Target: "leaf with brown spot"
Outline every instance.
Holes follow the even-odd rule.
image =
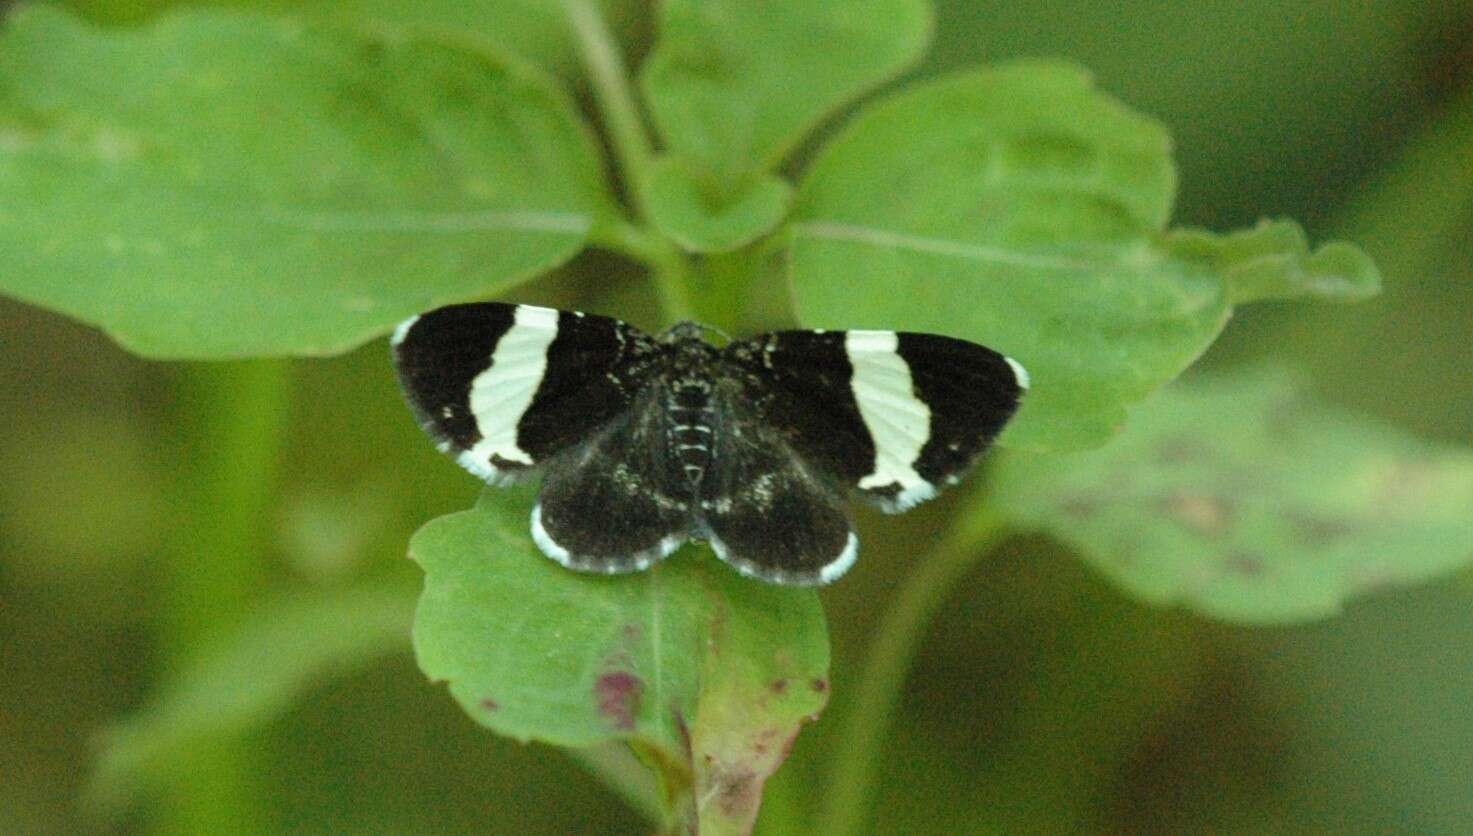
[[[425,571],[425,589],[415,618],[414,643],[421,669],[433,679],[443,681],[472,718],[502,735],[575,747],[625,740],[662,771],[664,786],[679,791],[669,801],[670,815],[696,815],[702,833],[748,832],[756,815],[765,779],[780,765],[801,724],[823,709],[827,689],[774,688],[774,683],[827,682],[828,642],[822,611],[814,590],[772,586],[744,579],[702,550],[687,549],[645,572],[619,577],[594,576],[566,570],[536,551],[528,531],[531,491],[488,490],[474,509],[433,520],[415,535],[409,550]]]
[[[1014,520],[1046,530],[1075,547],[1092,565],[1135,596],[1155,604],[1178,604],[1228,621],[1270,623],[1302,621],[1334,614],[1351,598],[1444,575],[1473,562],[1473,450],[1436,446],[1369,420],[1340,413],[1302,398],[1284,376],[1261,373],[1176,386],[1159,395],[1108,448],[1083,454],[1049,457],[1013,454],[999,462],[995,500]]]

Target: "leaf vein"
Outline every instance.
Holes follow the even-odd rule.
[[[454,212],[303,212],[292,210],[267,209],[262,215],[267,223],[304,230],[326,232],[425,232],[449,234],[493,230],[511,230],[568,234],[584,234],[592,227],[592,217],[581,213],[522,211]]]
[[[1103,262],[1074,258],[1027,254],[1018,251],[946,239],[922,236],[871,227],[831,222],[818,221],[794,224],[794,234],[824,240],[852,242],[880,248],[900,250],[1036,269],[1074,271],[1099,269],[1107,265]]]

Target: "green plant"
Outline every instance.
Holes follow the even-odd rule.
[[[1271,375],[1161,390],[1215,341],[1235,306],[1265,299],[1362,300],[1379,287],[1375,267],[1347,243],[1311,249],[1292,221],[1226,234],[1167,229],[1176,180],[1165,130],[1098,91],[1078,67],[1037,61],[963,73],[878,95],[841,121],[844,108],[896,77],[923,54],[932,24],[923,0],[666,1],[636,95],[599,6],[591,1],[399,5],[368,0],[272,15],[232,11],[176,12],[136,31],[93,28],[47,6],[15,11],[0,38],[0,289],[98,326],[135,353],[168,360],[332,355],[384,334],[403,317],[440,304],[493,295],[562,267],[587,247],[614,253],[648,272],[664,323],[692,316],[737,333],[779,323],[934,331],[982,341],[1024,361],[1035,381],[1026,405],[999,444],[1013,453],[948,507],[950,518],[887,609],[825,797],[823,828],[853,833],[862,821],[894,700],[925,619],[949,584],[1012,528],[1043,528],[1071,545],[1137,597],[1254,624],[1320,617],[1360,590],[1445,572],[1468,561],[1473,458],[1309,406]],[[756,817],[762,786],[805,721],[828,699],[828,643],[817,592],[746,583],[695,549],[641,576],[608,581],[565,573],[536,553],[525,532],[526,494],[489,491],[473,509],[428,523],[409,546],[427,576],[414,627],[417,656],[476,720],[505,735],[594,750],[588,762],[667,828],[698,821],[704,832],[745,831]],[[258,595],[251,527],[271,488],[265,463],[278,443],[285,365],[259,360],[190,369],[201,455],[185,509],[230,508],[174,549],[175,641],[182,658],[196,655]],[[315,641],[345,623],[369,639],[394,628],[393,607],[371,598],[328,607],[288,602],[270,621],[309,625],[278,679],[251,693],[289,694],[301,676],[363,653],[359,644]],[[167,741],[219,734],[238,721],[179,708],[201,698],[186,683],[221,680],[205,662],[148,717],[116,736],[108,764],[127,774]],[[564,85],[582,77],[590,84],[607,149]],[[206,747],[190,754],[204,775],[239,768]],[[648,787],[622,747],[626,745],[658,780]]]

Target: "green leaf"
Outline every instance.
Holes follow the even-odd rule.
[[[995,503],[1012,519],[1047,530],[1079,551],[1091,564],[1138,598],[1158,605],[1177,604],[1220,619],[1256,623],[1296,622],[1334,614],[1351,598],[1390,586],[1408,585],[1444,575],[1473,561],[1473,450],[1440,447],[1379,424],[1306,401],[1282,376],[1259,373],[1172,387],[1153,399],[1116,441],[1102,450],[1070,456],[1007,456],[996,471]]]
[[[823,117],[896,75],[919,59],[931,38],[931,9],[926,0],[666,0],[661,6],[659,39],[641,72],[641,82],[655,122],[669,147],[727,181],[751,172],[772,170]]]
[[[870,106],[821,152],[801,187],[793,216],[790,270],[799,317],[811,326],[895,328],[943,333],[984,343],[1019,359],[1032,375],[1032,388],[1001,444],[1041,450],[1086,449],[1104,443],[1124,421],[1126,408],[1176,376],[1217,337],[1231,313],[1231,301],[1274,295],[1354,295],[1374,285],[1374,270],[1359,252],[1341,243],[1309,254],[1295,226],[1281,223],[1217,240],[1198,233],[1162,238],[1173,198],[1175,177],[1167,135],[1159,125],[1093,89],[1088,74],[1068,64],[1020,63],[923,84]]]
[[[1237,304],[1264,299],[1310,296],[1339,301],[1361,301],[1380,292],[1380,274],[1372,260],[1357,247],[1340,242],[1328,244],[1316,251],[1311,251],[1302,228],[1293,221],[1265,221],[1254,228],[1221,235],[1198,229],[1173,230],[1164,237],[1163,246],[1178,260],[1198,263],[1217,273],[1226,282],[1230,301]]]
[[[564,77],[572,77],[578,73],[578,52],[564,9],[564,0],[415,0],[316,0],[304,9],[337,18],[403,26],[442,38],[484,44]],[[626,0],[606,0],[599,4],[607,10],[622,10],[632,4]]]
[[[474,509],[433,520],[413,537],[409,553],[426,571],[425,590],[415,619],[414,643],[421,668],[433,679],[447,681],[452,695],[474,719],[501,734],[563,746],[589,746],[613,740],[628,741],[660,768],[668,791],[694,795],[703,832],[742,832],[754,819],[764,780],[781,762],[800,725],[823,708],[827,695],[828,643],[821,607],[813,590],[771,586],[742,578],[701,550],[687,549],[646,572],[620,577],[591,576],[566,570],[536,551],[528,532],[529,492],[487,490]]]
[[[565,0],[222,0],[61,0],[55,4],[67,7],[88,18],[112,24],[141,22],[168,12],[171,7],[228,6],[376,28],[399,28],[437,39],[491,50],[562,78],[571,79],[579,73],[578,51],[564,11]],[[618,30],[634,30],[645,25],[638,0],[595,0]]]
[[[313,596],[295,595],[264,602],[227,634],[201,648],[195,661],[166,682],[157,698],[136,715],[105,732],[97,771],[92,780],[92,796],[115,804],[127,798],[143,782],[158,778],[182,753],[199,742],[242,734],[282,714],[305,689],[330,677],[343,675],[384,655],[408,649],[414,597],[409,589],[360,588]]]
[[[643,187],[644,204],[654,225],[669,238],[686,249],[697,252],[724,252],[736,249],[771,231],[783,220],[791,203],[792,187],[776,175],[762,175],[754,182],[730,194],[719,184],[702,177],[694,167],[673,156],[665,156],[655,160],[647,171]]]
[[[102,327],[127,347],[148,356],[201,358],[341,352],[375,336],[415,311],[504,289],[572,257],[607,203],[593,141],[561,94],[473,52],[410,38],[378,40],[322,27],[221,12],[184,12],[138,30],[97,30],[48,7],[25,7],[13,14],[0,41],[0,290]]]

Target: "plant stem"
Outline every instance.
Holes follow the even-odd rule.
[[[947,592],[1000,540],[1005,530],[1001,516],[985,511],[955,528],[950,536],[932,551],[918,569],[907,579],[880,623],[863,672],[856,682],[856,695],[837,735],[841,747],[835,755],[817,832],[826,836],[847,836],[863,832],[880,764],[881,751],[893,728],[895,708],[910,670],[917,645]]]
[[[582,59],[591,79],[597,104],[604,117],[614,149],[624,173],[627,185],[636,205],[640,204],[639,191],[653,154],[652,144],[646,131],[630,87],[628,73],[619,50],[594,0],[565,0],[564,5],[567,16],[576,36]]]
[[[590,241],[595,246],[619,253],[647,265],[665,323],[696,319],[696,311],[691,298],[690,290],[693,274],[691,262],[674,244],[655,233],[628,221],[617,220],[596,225],[590,234]]]
[[[682,254],[676,246],[652,231],[622,218],[605,218],[593,226],[589,233],[589,243],[593,246],[608,250],[649,265],[661,264],[673,259],[681,258]]]
[[[223,364],[194,364],[184,367],[179,383],[180,424],[184,437],[180,492],[174,499],[174,527],[169,533],[166,565],[166,646],[171,670],[189,664],[201,644],[230,627],[247,608],[264,581],[265,518],[273,496],[283,443],[289,382],[288,367],[282,360]],[[264,829],[265,808],[254,783],[262,772],[251,751],[233,740],[201,741],[171,772],[173,779],[158,829],[166,833],[245,832]]]
[[[595,100],[604,120],[630,201],[638,218],[648,217],[643,208],[642,186],[654,152],[652,142],[640,113],[620,51],[594,0],[564,0],[564,9],[575,34],[582,60],[592,82]],[[630,223],[620,221],[594,230],[594,242],[635,258],[649,266],[665,322],[672,323],[696,318],[689,290],[693,272],[689,259],[673,244],[657,234]]]
[[[761,276],[761,265],[747,249],[734,252],[709,254],[700,261],[700,275],[695,281],[701,292],[702,302],[699,311],[704,321],[721,328],[734,336],[742,333],[750,315],[757,289],[756,284]]]
[[[663,317],[667,323],[672,323],[697,319],[696,312],[690,294],[689,287],[691,273],[688,262],[682,257],[667,263],[653,266],[651,275],[661,307]]]

